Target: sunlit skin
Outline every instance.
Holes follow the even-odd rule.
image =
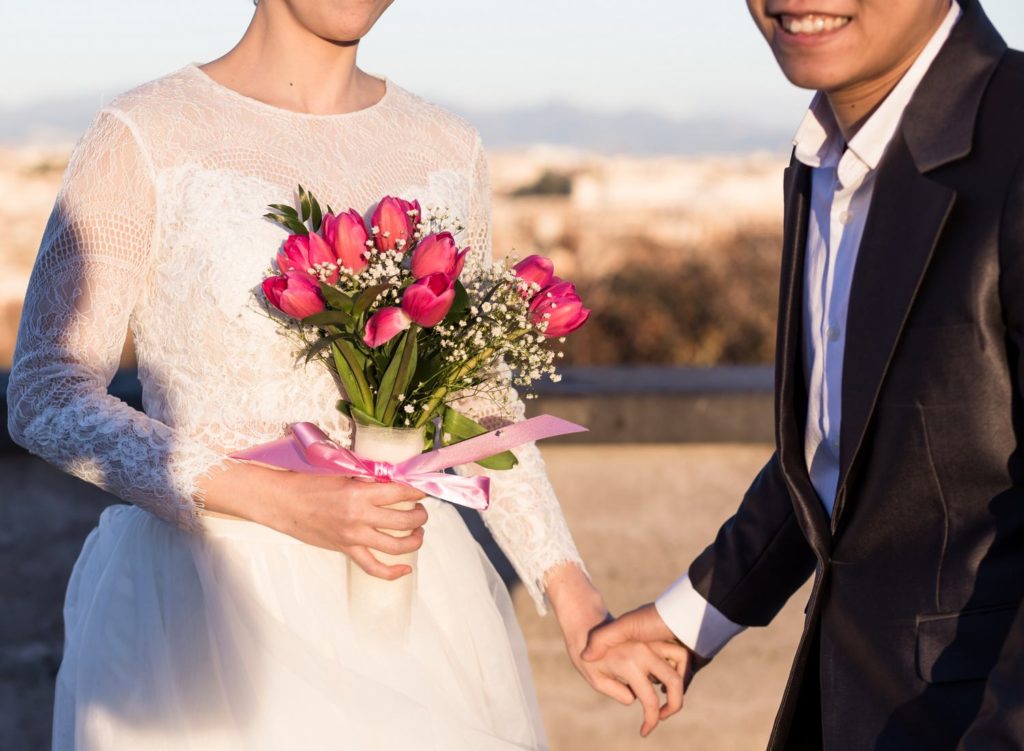
[[[359,42],[368,33],[394,0],[260,0],[248,29],[238,44],[224,56],[201,67],[215,80],[247,96],[284,109],[320,115],[352,112],[371,106],[381,99],[386,91],[384,82],[365,73],[356,64]]]
[[[942,21],[950,7],[950,0],[747,0],[748,8],[786,77],[796,86],[824,91],[843,134],[848,140],[895,86],[914,61]],[[813,33],[789,31],[795,21],[802,30],[810,23]]]
[[[260,0],[242,40],[226,55],[201,67],[213,80],[244,95],[282,109],[320,115],[353,112],[372,106],[385,95],[386,84],[357,67],[358,45],[394,0]],[[202,479],[199,484],[207,511],[250,519],[314,545],[343,552],[369,573],[389,580],[411,574],[409,565],[386,566],[372,555],[374,548],[393,553],[414,551],[422,545],[427,514],[421,503],[408,512],[383,507],[406,500],[418,500],[422,495],[398,484],[366,483],[347,478],[285,472],[236,462]],[[571,660],[583,677],[596,689],[627,705],[639,701],[643,708],[642,734],[649,734],[659,722],[682,707],[682,672],[687,656],[684,648],[672,642],[623,645],[599,661],[585,663],[580,656],[591,630],[609,617],[602,596],[578,567],[567,563],[547,571],[546,592],[562,631]],[[414,532],[409,537],[397,539],[377,531],[382,528]],[[664,687],[664,705],[649,678],[653,674]]]

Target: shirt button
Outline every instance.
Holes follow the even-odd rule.
[[[839,213],[838,218],[841,224],[845,225],[849,224],[853,220],[853,216],[852,212],[844,210]]]
[[[826,330],[826,336],[829,342],[836,342],[840,337],[841,332],[839,328],[834,326],[829,326]]]

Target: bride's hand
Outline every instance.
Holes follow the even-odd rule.
[[[417,501],[424,497],[422,493],[397,483],[376,483],[330,475],[315,475],[281,471],[245,464],[237,464],[208,479],[204,489],[206,509],[246,518],[318,547],[339,551],[347,555],[369,574],[383,579],[395,580],[412,572],[410,565],[385,565],[372,554],[374,550],[395,555],[413,552],[421,548],[427,513],[421,503],[408,510],[385,508],[394,504]],[[393,536],[379,530],[396,531],[404,536]]]
[[[643,709],[643,722],[639,733],[646,738],[663,721],[680,711],[683,705],[686,679],[690,670],[690,652],[676,642],[632,642],[619,644],[609,649],[600,660],[583,662],[584,670],[600,677],[603,685],[614,685],[614,692],[599,690],[623,704],[630,705],[635,699],[640,701]],[[665,703],[661,704],[656,686],[666,695]]]
[[[613,620],[600,594],[578,566],[564,565],[549,572],[546,577],[546,591],[563,633],[570,660],[581,675],[595,690],[627,706],[639,700],[643,708],[644,716],[641,735],[646,736],[663,720],[678,712],[683,702],[683,681],[688,672],[689,653],[685,648],[675,643],[656,641],[650,643],[634,642],[620,645],[607,651],[599,661],[585,661],[581,656],[594,629]],[[666,701],[663,706],[651,681],[652,676],[657,679],[666,695]]]

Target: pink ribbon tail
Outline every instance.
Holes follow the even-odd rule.
[[[380,482],[399,482],[436,498],[482,511],[489,506],[489,478],[485,476],[465,477],[444,473],[445,469],[474,462],[506,451],[526,443],[562,435],[585,432],[586,428],[550,415],[542,415],[486,433],[450,446],[426,452],[396,465],[368,460],[332,442],[320,428],[308,421],[289,425],[290,436],[234,453],[232,457],[261,463],[294,471],[315,474],[337,474]]]

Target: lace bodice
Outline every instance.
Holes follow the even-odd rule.
[[[295,185],[301,183],[339,211],[352,206],[364,212],[386,194],[419,199],[424,206],[446,207],[463,219],[474,263],[490,262],[489,197],[485,157],[477,133],[459,119],[388,82],[383,100],[367,109],[340,115],[308,115],[275,108],[222,87],[194,65],[120,96],[97,116],[72,156],[34,268],[25,303],[8,392],[10,433],[17,442],[58,466],[185,529],[198,532],[202,503],[197,482],[240,448],[279,437],[286,424],[304,419],[319,424],[339,442],[348,438],[349,424],[335,408],[338,386],[319,363],[298,367],[291,348],[253,296],[284,236],[281,228],[261,218],[267,203],[291,202]],[[494,474],[492,507],[483,517],[542,610],[544,573],[561,562],[581,563],[535,446],[518,448],[519,467]],[[134,339],[146,413],[137,411],[107,393],[129,326]],[[498,408],[479,398],[461,406],[480,421],[492,420]]]

